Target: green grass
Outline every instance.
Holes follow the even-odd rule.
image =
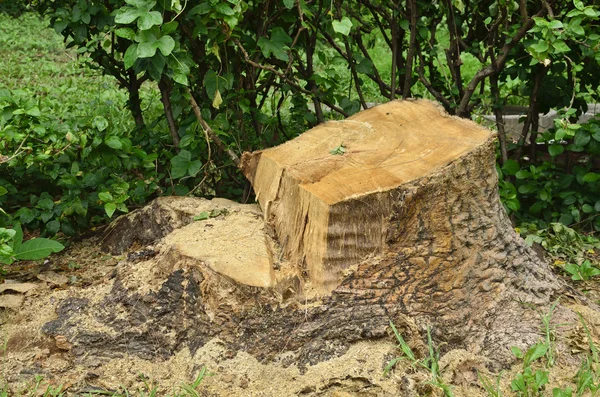
[[[581,314],[579,316],[589,347],[589,351],[583,354],[579,368],[569,377],[571,381],[568,384],[550,389],[550,368],[556,364],[555,345],[554,337],[556,327],[560,325],[551,325],[552,315],[558,303],[558,299],[545,314],[541,316],[544,339],[523,351],[516,347],[510,348],[521,366],[521,370],[515,372],[509,382],[512,393],[507,396],[528,397],[554,396],[552,397],[596,396],[600,390],[600,360],[597,347],[594,342],[590,331]],[[439,354],[432,339],[430,329],[427,329],[427,336],[428,356],[422,359],[418,359],[408,344],[390,320],[390,325],[397,341],[401,354],[389,362],[384,371],[385,376],[401,361],[408,361],[414,371],[424,370],[430,373],[430,379],[427,383],[440,389],[445,396],[453,396],[452,385],[444,383],[439,367]],[[478,372],[479,384],[489,397],[500,397],[504,395],[501,388],[502,372],[493,379]],[[562,372],[561,378],[568,378]]]
[[[77,54],[74,50],[66,49],[61,36],[48,27],[48,22],[32,13],[25,13],[16,18],[0,12],[0,89],[17,90],[23,98],[29,98],[38,102],[42,113],[57,115],[65,120],[65,125],[70,124],[66,121],[88,118],[99,114],[126,129],[133,128],[134,122],[126,107],[127,91],[119,89],[116,80],[111,76],[105,76],[98,70],[92,68],[88,59]],[[145,107],[156,108],[154,114],[159,115],[161,110],[158,93],[152,88],[147,86],[142,92],[142,97]]]

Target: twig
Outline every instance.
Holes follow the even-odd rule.
[[[240,160],[238,156],[230,149],[226,147],[220,139],[202,117],[200,109],[190,89],[187,87],[187,91],[190,97],[190,102],[195,115],[205,134],[205,139],[207,140],[207,144],[209,153],[208,158],[209,158],[208,162],[210,162],[211,151],[209,137],[221,150],[227,154],[236,166],[239,166]]]
[[[251,60],[248,53],[237,38],[233,38],[234,43],[236,44],[242,53],[245,61],[252,66],[275,74],[284,80],[293,87],[299,91],[314,98],[316,94],[302,87],[296,82],[292,80],[285,74],[277,70],[271,66],[263,65]],[[323,103],[333,110],[341,114],[345,117],[349,116],[347,112],[332,103],[328,103],[323,101]]]
[[[6,162],[10,161],[15,158],[21,154],[19,152],[22,147],[29,136],[31,134],[27,134],[26,136],[20,144],[16,151],[14,153],[11,157],[3,158],[5,157],[0,157],[0,164],[6,163]]]

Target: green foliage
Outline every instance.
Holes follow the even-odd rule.
[[[598,101],[600,80],[598,73],[599,12],[596,6],[576,1],[545,3],[478,0],[465,3],[408,0],[394,4],[377,1],[251,2],[240,0],[207,0],[196,2],[141,0],[39,0],[29,5],[43,15],[72,51],[62,53],[55,39],[46,38],[55,54],[81,58],[68,74],[69,84],[54,78],[57,66],[35,68],[38,75],[52,81],[52,88],[21,67],[0,96],[1,132],[8,137],[0,146],[10,159],[1,165],[5,210],[30,229],[41,229],[44,235],[71,234],[162,194],[182,194],[241,196],[243,180],[227,153],[258,149],[283,142],[317,123],[353,114],[369,103],[404,97],[425,97],[438,99],[449,112],[463,117],[494,110],[501,112],[509,104],[528,104],[527,130],[516,145],[500,140],[500,195],[507,208],[520,221],[537,222],[539,229],[554,221],[591,230],[600,229],[598,173],[593,164],[599,148],[598,121],[580,126],[572,121],[591,101]],[[36,37],[24,43],[18,26],[1,34],[0,41],[8,51],[3,70],[31,59],[31,52],[43,50]],[[534,114],[566,108],[553,131],[536,135]],[[564,161],[565,152],[582,154],[576,166]],[[1,20],[8,25],[34,25],[29,15],[17,23]],[[200,117],[193,113],[190,94],[200,107]],[[525,159],[524,153],[541,153]],[[334,154],[342,155],[343,144]]]
[[[524,224],[516,230],[521,233],[527,243],[531,245],[534,243],[540,244],[555,260],[559,260],[565,262],[581,262],[585,259],[587,254],[593,253],[595,249],[600,249],[600,240],[592,236],[586,236],[579,233],[575,230],[560,223],[551,223],[548,228],[542,229],[538,229],[536,224]]]
[[[571,135],[563,135],[560,140],[556,138],[561,128],[548,131],[539,138],[543,142],[561,142],[548,145],[551,159],[540,163],[521,166],[514,160],[507,160],[500,171],[503,179],[500,185],[501,196],[508,209],[514,212],[521,221],[534,221],[543,228],[547,223],[560,222],[566,225],[576,224],[596,230],[600,230],[600,185],[597,181],[600,174],[594,171],[594,158],[600,154],[600,119],[594,119],[584,124],[564,124],[563,133]],[[564,153],[578,154],[580,160],[576,165],[566,164],[565,157],[557,158]],[[515,184],[503,178],[506,175],[516,177]],[[587,153],[582,157],[580,153]]]
[[[569,263],[564,266],[564,270],[571,275],[572,280],[577,281],[581,280],[586,281],[595,276],[600,275],[600,269],[593,266],[589,260],[586,260],[580,265]]]
[[[64,249],[63,245],[56,241],[44,238],[34,238],[23,242],[23,232],[19,223],[16,223],[13,229],[0,228],[0,264],[9,264],[19,260],[38,260],[48,257],[51,253],[58,252]]]

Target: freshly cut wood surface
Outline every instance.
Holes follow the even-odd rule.
[[[245,173],[252,183],[267,221],[271,222],[290,260],[303,268],[315,286],[330,290],[336,286],[341,270],[372,254],[379,254],[383,249],[387,223],[393,201],[392,192],[404,184],[426,176],[472,151],[490,140],[491,132],[470,121],[449,116],[442,108],[430,101],[395,101],[361,112],[345,121],[332,121],[316,127],[295,139],[277,147],[245,155],[242,161]],[[334,154],[336,147],[346,151],[342,154]]]

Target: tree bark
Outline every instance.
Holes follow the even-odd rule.
[[[173,115],[171,103],[170,96],[172,85],[168,78],[163,75],[160,80],[158,84],[161,94],[161,101],[163,104],[164,111],[166,116],[167,122],[174,146],[177,150],[179,147],[179,135],[177,125]]]

